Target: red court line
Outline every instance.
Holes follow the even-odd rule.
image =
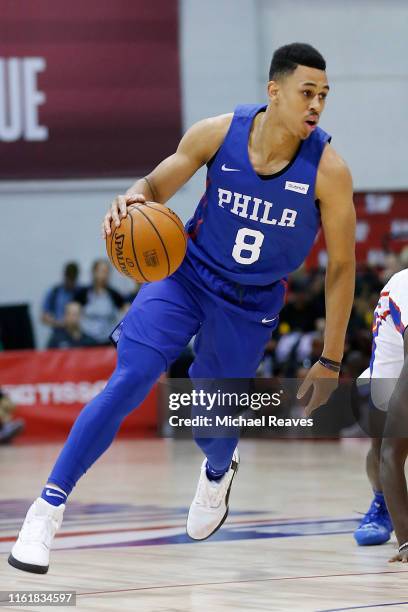
[[[324,578],[343,577],[366,576],[381,575],[405,573],[406,574],[408,570],[398,570],[394,571],[368,572],[353,573],[305,576],[279,577],[259,579],[251,579],[231,581],[194,583],[186,583],[170,585],[141,587],[126,589],[117,589],[91,592],[77,593],[77,597],[82,596],[100,595],[118,593],[131,592],[149,590],[169,589],[178,588],[190,587],[228,585],[256,583],[298,580],[306,580]]]

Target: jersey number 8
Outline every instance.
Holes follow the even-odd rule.
[[[234,247],[232,253],[234,260],[241,264],[251,264],[257,261],[260,256],[260,252],[264,239],[264,234],[260,231],[247,228],[240,228],[237,233]],[[245,239],[249,237],[250,241],[246,243]],[[247,253],[250,255],[243,256],[243,253]]]

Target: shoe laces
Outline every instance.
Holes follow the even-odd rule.
[[[199,482],[196,498],[196,503],[199,505],[214,508],[219,507],[225,495],[227,479],[225,474],[219,481],[209,480],[204,470],[203,469]]]
[[[389,514],[385,502],[378,501],[375,497],[371,504],[369,509],[361,521],[361,525],[372,523],[381,523],[390,521]]]
[[[48,544],[49,536],[50,536],[49,521],[50,519],[52,521],[51,517],[47,520],[44,516],[39,517],[34,515],[35,516],[28,517],[24,523],[19,535],[22,540],[27,543],[35,543],[42,542],[45,540]]]

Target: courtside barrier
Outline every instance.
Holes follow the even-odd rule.
[[[4,392],[8,394],[17,407],[15,416],[25,419],[26,423],[25,433],[18,440],[37,439],[48,440],[66,437],[76,417],[84,405],[88,402],[103,388],[116,364],[116,349],[109,347],[97,347],[99,348],[59,349],[40,351],[23,350],[0,353],[0,386]],[[157,426],[157,389],[154,387],[139,409],[131,413],[123,422],[119,434],[123,437],[155,435]]]

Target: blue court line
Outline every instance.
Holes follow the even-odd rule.
[[[109,548],[155,546],[185,544],[193,544],[197,545],[199,542],[190,538],[185,532],[170,536],[159,536],[155,538],[148,538],[137,540],[129,540],[118,542],[95,544],[80,544],[58,548],[57,550],[71,550]],[[245,531],[235,532],[226,528],[224,532],[217,532],[212,538],[212,542],[218,542],[248,540],[269,539],[318,536],[341,535],[352,533],[352,531],[333,531],[324,533],[320,532],[305,533],[297,532],[293,533],[277,532],[272,534],[257,532],[256,529]],[[322,612],[332,612],[330,611],[319,611]]]
[[[367,609],[371,608],[384,607],[389,607],[399,605],[407,605],[408,601],[401,602],[387,602],[379,604],[375,604],[358,606],[346,607],[330,609],[318,610],[315,612],[339,612],[351,610]]]

